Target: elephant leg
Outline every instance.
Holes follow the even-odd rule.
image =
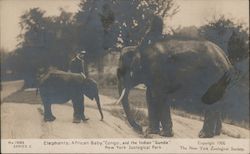
[[[153,98],[150,90],[148,89],[147,88],[146,95],[147,102],[148,108],[148,112],[149,126],[147,130],[146,129],[147,134],[158,134],[160,130],[160,125],[159,125],[160,123],[158,114],[157,110],[157,106],[156,102]]]
[[[172,125],[173,127],[172,121],[170,109],[170,105],[166,103],[162,103],[160,106],[160,110],[159,108],[160,114],[160,121],[163,129],[162,130],[160,133],[161,136],[170,137],[172,137],[174,134],[172,130]]]
[[[51,103],[45,102],[44,103],[44,121],[53,121],[57,118],[54,116],[53,115],[51,109]]]
[[[215,134],[216,129],[220,130],[221,128],[221,127],[217,118],[218,117],[217,112],[209,111],[211,110],[206,110],[205,113],[204,121],[202,130],[200,131],[199,136],[201,138],[210,138],[216,135]],[[218,127],[216,127],[218,122],[218,125],[219,123]]]
[[[217,112],[216,115],[216,124],[215,131],[215,135],[220,135],[222,128],[222,121],[220,112]]]
[[[84,97],[83,95],[82,99],[81,103],[82,102],[80,107],[81,109],[80,113],[81,115],[81,119],[84,121],[86,121],[90,119],[86,117],[84,113],[85,109],[84,104]]]
[[[84,113],[84,98],[81,94],[79,95],[77,96],[79,97],[74,97],[72,100],[74,110],[73,117],[73,123],[80,123],[82,119],[83,120],[86,120]]]
[[[74,112],[73,115],[73,123],[80,123],[81,121],[82,114],[83,110],[82,112],[83,108],[83,105],[81,100],[83,99],[74,97],[72,100]]]

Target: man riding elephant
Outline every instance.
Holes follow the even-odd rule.
[[[77,54],[71,61],[70,66],[70,71],[73,73],[81,73],[86,79],[86,74],[85,67],[86,67],[85,63],[84,59],[85,61],[84,57],[86,53],[86,52],[87,51],[83,50],[78,53]]]
[[[139,48],[137,49],[142,51],[151,44],[152,44],[157,41],[161,40],[163,37],[162,32],[163,34],[163,21],[161,17],[154,15],[149,22],[150,25],[146,31],[146,34],[143,39],[141,43],[138,47]]]

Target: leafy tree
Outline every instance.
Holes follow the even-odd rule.
[[[34,8],[27,11],[19,18],[21,19],[20,24],[19,22],[21,28],[24,33],[20,34],[19,37],[19,38],[23,40],[19,43],[19,46],[43,46],[44,40],[44,34],[45,24],[44,15],[45,11],[43,11],[38,8]]]
[[[1,64],[3,64],[6,59],[7,59],[8,55],[7,50],[3,49],[5,48],[0,48],[0,60]],[[2,65],[1,65],[1,66],[2,66]]]
[[[150,29],[155,16],[159,16],[160,22],[162,22],[164,18],[173,16],[178,10],[178,6],[176,6],[173,0],[161,0],[157,1],[151,0],[143,0],[139,1],[135,0],[126,1],[114,0],[82,0],[79,6],[79,11],[75,14],[69,13],[62,9],[60,9],[60,15],[56,16],[46,17],[44,11],[38,8],[33,8],[25,12],[20,18],[21,19],[20,24],[22,31],[19,37],[19,44],[12,58],[15,66],[15,71],[21,75],[25,80],[28,86],[34,85],[36,82],[36,77],[40,70],[53,66],[63,70],[67,70],[70,59],[76,51],[84,49],[87,51],[87,63],[92,62],[96,63],[98,68],[99,72],[103,72],[103,56],[111,50],[108,49],[132,45],[138,45],[148,33],[149,28]]]
[[[100,10],[100,6],[99,5],[100,1],[91,1],[85,0],[87,1],[81,1],[80,6],[79,4],[80,9],[75,16],[76,20],[77,31],[78,37],[77,35],[78,41],[78,47],[77,45],[78,50],[83,50],[84,48],[87,52],[87,59],[95,59],[102,51],[102,43],[103,33],[102,24],[99,18],[98,11]]]
[[[25,80],[25,84],[28,86],[35,86],[36,80],[38,74],[41,69],[46,69],[51,66],[54,66],[62,70],[67,70],[69,62],[69,57],[73,49],[75,40],[74,36],[75,32],[73,14],[69,13],[62,9],[60,9],[61,12],[59,16],[49,17],[44,16],[45,12],[38,8],[34,8],[27,11],[21,16],[21,20],[20,25],[22,29],[22,34],[19,35],[20,42],[17,50],[16,51],[16,55],[19,63],[17,68],[19,68],[18,72],[22,75]]]
[[[171,35],[170,33],[167,37],[170,39],[174,39],[187,40],[200,40],[204,39],[200,36],[199,29],[197,27],[193,26],[188,26],[190,27],[179,27],[175,29],[171,29]]]
[[[100,0],[96,1],[82,0],[78,8],[80,8],[75,17],[76,18],[76,22],[78,38],[78,50],[85,49],[87,52],[87,59],[90,61],[95,61],[97,64],[99,72],[103,72],[103,64],[102,59],[105,54],[111,50],[108,49],[113,49],[113,52],[117,48],[132,45],[137,45],[141,43],[141,42],[147,34],[156,16],[161,17],[160,22],[167,17],[171,17],[178,12],[179,7],[175,4],[173,0],[160,0],[156,1],[152,0],[140,0],[142,1],[134,0],[125,1],[121,0]],[[154,38],[155,36],[150,37]],[[147,35],[150,36],[151,34]]]
[[[77,50],[86,50],[87,54],[86,55],[86,62],[88,66],[88,63],[93,62],[97,64],[98,71],[100,77],[103,72],[103,56],[107,53],[109,48],[115,44],[115,40],[111,33],[109,32],[110,26],[114,21],[114,15],[111,8],[110,7],[113,1],[111,0],[102,0],[96,1],[82,0],[80,4],[79,5],[79,10],[75,15],[77,31],[77,35],[78,43]],[[111,38],[112,36],[113,40]]]
[[[111,47],[116,48],[117,43],[121,45],[119,47],[133,45],[138,45],[145,36],[152,23],[154,16],[158,16],[162,18],[163,21],[166,18],[171,17],[177,13],[179,8],[175,3],[174,0],[160,0],[156,1],[152,0],[132,0],[126,1],[118,0],[92,1],[82,0],[80,4],[80,11],[76,15],[76,22],[78,26],[79,42],[80,48],[89,48],[89,56],[94,55],[102,55],[101,49],[105,48],[106,49]],[[108,40],[110,42],[108,47],[103,47],[108,43],[102,43]],[[102,37],[106,35],[105,34],[110,37]],[[110,36],[111,34],[114,36]]]
[[[229,40],[228,45],[228,54],[229,58],[232,63],[236,63],[245,59],[249,57],[249,40],[248,36],[249,36],[246,31],[240,31],[240,28],[236,28],[233,32]]]
[[[9,58],[9,55],[6,51],[5,49],[1,48],[0,49],[0,53],[1,67],[1,80],[5,80],[7,75],[7,72],[9,68],[7,67],[9,67],[8,63],[9,59],[8,61]]]
[[[212,20],[208,21],[208,23],[200,28],[200,32],[202,36],[211,41],[215,43],[221,47],[229,57],[232,63],[234,63],[243,59],[247,58],[249,53],[249,47],[248,49],[249,43],[249,35],[248,28],[244,28],[244,24],[234,22],[232,19],[229,19],[222,15],[217,18],[215,17],[214,16]]]
[[[46,45],[45,40],[46,26],[46,22],[44,18],[44,15],[45,11],[43,11],[38,8],[34,8],[27,11],[21,16],[21,18],[20,25],[22,29],[23,33],[19,35],[19,39],[22,41],[18,44],[19,48],[16,52],[17,52],[17,56],[19,56],[20,62],[20,70],[17,70],[22,74],[25,81],[25,85],[32,86],[35,84],[35,80],[37,71],[37,69],[43,62],[43,58],[41,57],[40,56],[42,52],[46,51],[44,47]]]
[[[69,13],[62,9],[60,9],[60,13],[61,12],[59,16],[51,17],[48,18],[48,29],[47,31],[48,35],[46,39],[50,41],[46,43],[46,47],[49,52],[47,56],[49,55],[49,57],[47,57],[49,60],[48,64],[51,66],[54,66],[62,70],[68,70],[68,66],[70,58],[74,49],[76,45],[76,40],[75,36],[76,32],[75,27],[73,15],[72,13]]]
[[[119,36],[121,41],[120,42],[121,46],[125,46],[136,45],[140,44],[141,42],[147,34],[156,16],[160,17],[163,22],[165,19],[174,15],[178,12],[179,8],[180,7],[175,4],[174,0],[157,0],[159,1],[151,0],[143,0],[139,1],[137,0],[121,1],[117,0],[115,4],[116,19],[117,21],[116,23],[119,28]]]

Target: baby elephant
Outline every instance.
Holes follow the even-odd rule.
[[[75,73],[66,72],[54,69],[53,70],[49,70],[39,81],[39,88],[40,94],[44,107],[44,121],[53,121],[57,118],[52,114],[51,108],[51,104],[60,104],[65,103],[70,100],[72,100],[74,111],[73,117],[74,116],[73,122],[76,123],[80,123],[82,119],[83,121],[88,120],[85,116],[84,113],[84,95],[91,99],[91,100],[95,99],[101,116],[101,120],[103,120],[103,115],[101,107],[99,98],[97,85],[95,81],[93,80],[84,78],[81,74]]]

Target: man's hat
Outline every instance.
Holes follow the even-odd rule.
[[[86,52],[87,51],[83,50],[78,53],[82,54],[85,54]]]

